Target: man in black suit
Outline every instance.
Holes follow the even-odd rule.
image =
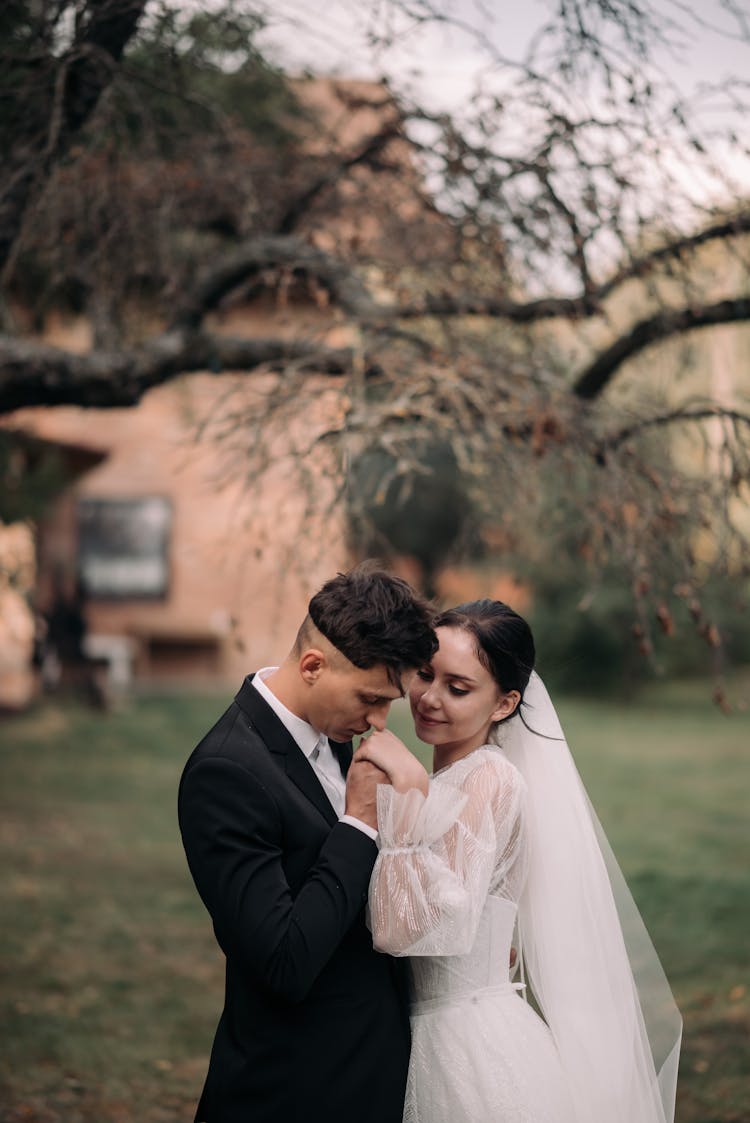
[[[225,1000],[196,1121],[206,1123],[401,1123],[410,1041],[401,963],[375,952],[364,918],[368,884],[377,853],[376,787],[386,776],[366,761],[351,763],[353,737],[384,726],[391,701],[403,695],[415,670],[430,660],[437,646],[427,607],[402,580],[365,566],[330,580],[312,599],[292,650],[280,668],[266,668],[246,678],[235,700],[190,756],[179,787],[179,820],[188,863],[226,959]]]

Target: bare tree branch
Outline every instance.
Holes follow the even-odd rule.
[[[400,318],[417,318],[423,316],[457,317],[467,315],[485,316],[520,323],[529,323],[554,318],[580,320],[601,314],[603,301],[629,280],[643,279],[665,263],[679,259],[688,253],[713,241],[722,241],[750,232],[750,209],[716,223],[693,234],[676,238],[648,253],[636,256],[599,284],[593,284],[586,273],[584,294],[572,298],[551,296],[528,301],[519,301],[501,297],[488,297],[480,294],[462,293],[458,297],[448,293],[426,294],[411,304],[399,306],[396,314]]]
[[[369,317],[375,314],[376,306],[365,287],[346,263],[290,236],[278,235],[253,239],[228,255],[224,260],[206,270],[198,280],[193,290],[178,307],[172,319],[172,329],[183,330],[197,327],[208,312],[217,307],[221,299],[242,283],[264,270],[284,269],[313,277],[327,289],[334,303],[353,316]]]
[[[591,315],[598,309],[588,297],[572,298],[550,296],[528,301],[521,301],[500,297],[488,297],[478,294],[463,293],[456,295],[449,293],[431,294],[427,293],[411,303],[385,308],[377,311],[381,317],[393,316],[400,319],[411,319],[428,316],[448,317],[476,316],[507,320],[514,323],[531,323],[542,320],[560,318],[579,320]]]
[[[89,355],[76,355],[54,347],[0,335],[0,413],[30,405],[74,404],[105,407],[134,405],[148,389],[188,372],[199,370],[252,371],[261,366],[278,370],[291,363],[322,373],[341,374],[350,370],[354,357],[349,349],[329,349],[312,340],[234,339],[200,330],[203,317],[231,290],[261,268],[285,266],[299,269],[335,288],[346,310],[361,309],[363,322],[399,316],[399,309],[378,309],[352,272],[339,261],[289,238],[258,239],[205,275],[175,316],[170,328],[143,347],[114,352],[98,351]],[[571,391],[578,399],[591,400],[600,395],[622,365],[650,345],[686,331],[718,324],[750,320],[750,299],[743,298],[701,307],[665,311],[640,323],[600,354],[575,381]],[[513,431],[514,438],[531,433],[521,434],[516,426]],[[374,359],[368,358],[365,365],[372,367]]]
[[[597,289],[597,299],[601,301],[611,294],[616,288],[629,280],[642,279],[661,265],[667,262],[678,260],[688,253],[713,241],[722,241],[750,232],[750,210],[743,210],[726,219],[722,219],[694,233],[673,238],[661,246],[645,254],[632,257],[629,262],[606,279]]]
[[[277,226],[277,230],[280,235],[290,234],[320,195],[335,184],[348,172],[357,166],[373,164],[389,142],[401,135],[400,121],[390,121],[378,132],[367,138],[366,142],[353,154],[340,162],[331,170],[319,178],[288,205]]]
[[[347,349],[333,349],[322,347],[314,341],[291,341],[279,339],[238,339],[196,331],[166,331],[143,347],[128,350],[81,355],[37,343],[0,335],[0,414],[25,406],[74,404],[88,407],[111,408],[135,405],[149,389],[169,381],[184,373],[199,371],[218,373],[235,371],[280,370],[291,364],[301,369],[337,376],[350,370],[353,354]]]
[[[712,305],[663,311],[648,319],[640,321],[625,335],[619,338],[596,358],[576,380],[571,391],[580,399],[591,400],[598,396],[625,362],[652,344],[693,329],[750,320],[750,298],[739,298],[720,301]]]
[[[610,434],[600,442],[595,455],[602,458],[609,452],[615,451],[631,438],[651,428],[662,428],[673,424],[685,422],[699,422],[714,418],[725,419],[750,428],[750,414],[737,410],[711,404],[707,406],[679,408],[655,416],[643,418]]]

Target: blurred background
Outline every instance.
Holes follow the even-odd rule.
[[[323,13],[295,0],[6,0],[0,13],[0,839],[3,857],[0,1118],[4,1123],[192,1119],[222,993],[222,968],[208,922],[187,875],[176,826],[176,787],[183,762],[248,672],[285,656],[311,595],[331,573],[375,555],[444,606],[483,595],[505,599],[533,623],[541,672],[554,694],[581,772],[661,955],[686,1021],[677,1118],[682,1123],[740,1123],[749,1113],[747,809],[750,677],[750,148],[747,131],[750,9],[743,3],[540,1],[521,12],[504,0],[332,0]],[[419,751],[406,710],[395,708],[392,725]]]

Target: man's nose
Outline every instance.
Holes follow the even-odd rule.
[[[382,731],[385,729],[390,705],[390,701],[371,708],[366,715],[366,719],[369,725],[377,731]]]

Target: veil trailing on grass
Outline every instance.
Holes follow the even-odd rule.
[[[525,692],[523,717],[496,726],[494,739],[525,779],[530,865],[518,917],[520,950],[533,994],[550,1028],[569,1079],[578,1121],[591,1123],[673,1123],[682,1022],[660,962],[584,788],[548,694],[539,676],[534,673]]]

